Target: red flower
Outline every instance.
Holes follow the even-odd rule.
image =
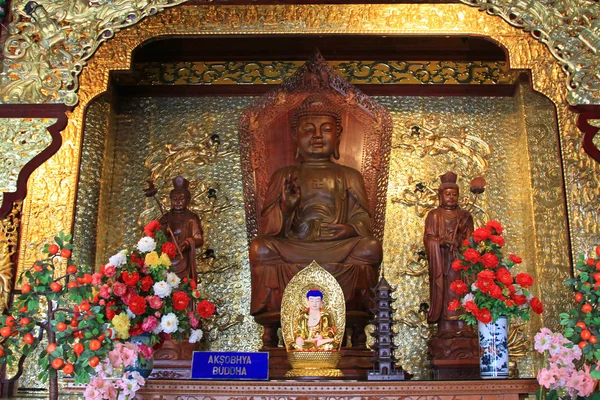
[[[131,261],[133,264],[137,264],[140,267],[144,265],[144,260],[136,255],[137,254],[132,253],[131,256]]]
[[[112,320],[116,314],[115,309],[114,311],[113,306],[115,306],[116,302],[114,301],[112,301],[106,304],[106,316],[108,320]]]
[[[491,297],[496,298],[494,299],[499,299],[503,298],[502,294],[502,290],[499,286],[494,284],[494,285],[490,287],[490,291],[489,292]]]
[[[592,258],[588,258],[586,264],[589,266],[594,266],[595,262],[596,261]]]
[[[215,308],[214,304],[213,304],[207,300],[203,300],[198,304],[197,309],[197,311],[198,315],[202,318],[207,318],[211,316],[215,313]]]
[[[534,280],[533,279],[529,274],[525,273],[518,273],[516,277],[516,283],[520,285],[521,287],[526,288],[530,287],[534,284]]]
[[[510,272],[506,268],[502,267],[496,271],[496,276],[498,280],[499,281],[503,284],[507,286],[512,284],[513,282],[513,278]]]
[[[479,278],[475,283],[476,287],[477,287],[484,293],[489,293],[492,288],[492,287],[497,286],[492,279],[487,279]]]
[[[466,261],[472,264],[479,262],[481,257],[479,252],[476,249],[470,248],[466,250],[463,254]]]
[[[505,300],[505,303],[507,307],[512,307],[515,303],[511,300],[507,300],[509,299]]]
[[[456,298],[449,303],[448,308],[449,311],[454,311],[460,307],[460,303]]]
[[[464,244],[462,245],[466,247],[470,246],[470,242],[469,239],[465,239],[462,244]]]
[[[121,278],[126,285],[131,287],[135,286],[140,279],[140,275],[136,272],[130,273],[127,271],[123,271],[121,275]]]
[[[191,280],[190,282],[190,286],[192,289],[196,289],[197,288],[197,284],[195,280]]]
[[[509,258],[514,264],[518,264],[522,262],[522,258],[519,257],[513,254],[511,254],[510,253]]]
[[[464,307],[467,311],[472,313],[475,314],[479,311],[479,309],[476,304],[472,301],[467,301],[464,306]]]
[[[538,298],[534,297],[533,297],[530,302],[531,307],[534,312],[538,314],[541,314],[543,311],[543,305],[541,301]]]
[[[173,303],[173,308],[176,310],[181,311],[187,309],[188,305],[189,305],[190,299],[188,295],[184,292],[180,291],[173,293],[172,297]]]
[[[492,317],[490,311],[487,309],[483,309],[479,310],[475,315],[477,320],[485,324],[492,322]]]
[[[174,259],[176,254],[177,250],[176,246],[172,243],[170,242],[166,242],[161,246],[161,251],[166,254],[170,259]]]
[[[150,275],[146,276],[140,280],[141,286],[141,290],[145,292],[149,291],[152,286],[155,283]]]
[[[461,280],[456,280],[450,284],[450,289],[457,293],[457,294],[462,295],[467,293],[468,289],[467,285]]]
[[[156,220],[151,220],[144,228],[144,233],[148,236],[154,238],[157,230],[160,229],[160,222]]]
[[[495,254],[491,253],[487,253],[482,256],[481,261],[485,268],[493,269],[499,266],[499,262],[498,258]]]
[[[452,264],[452,268],[454,271],[467,270],[468,268],[468,266],[462,264],[460,259],[455,259]]]
[[[523,305],[527,303],[527,299],[525,295],[519,294],[513,294],[512,296],[511,294],[511,299],[519,306]]]
[[[135,327],[130,328],[129,333],[130,336],[137,336],[143,333],[145,333],[144,332],[141,326],[141,323],[139,323],[134,326]]]
[[[494,272],[487,270],[483,270],[477,274],[478,278],[486,279],[490,280],[494,280],[496,276],[494,273]]]
[[[134,314],[139,315],[143,314],[146,310],[146,301],[143,296],[136,295],[132,295],[129,301],[129,308]]]
[[[482,227],[477,229],[473,232],[472,236],[475,242],[478,243],[486,240],[491,238],[492,234],[491,228],[487,227]]]
[[[501,236],[492,236],[491,239],[492,243],[496,244],[501,247],[505,245],[505,241],[503,237]]]
[[[501,235],[503,230],[503,228],[499,222],[494,220],[490,220],[486,225],[488,227],[494,230],[495,230],[497,235]]]

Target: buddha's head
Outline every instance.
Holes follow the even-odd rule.
[[[174,189],[170,193],[171,208],[173,212],[178,213],[182,213],[187,209],[189,202],[191,198],[191,194],[188,189],[189,183],[185,178],[179,176],[173,179],[173,183]]]
[[[440,206],[451,209],[458,207],[459,188],[456,183],[457,179],[457,175],[452,172],[448,172],[440,177],[441,181],[441,185],[438,189],[438,194]]]
[[[316,288],[312,288],[314,289],[309,290],[306,295],[308,309],[311,310],[316,311],[321,310],[322,306],[322,302],[323,296],[322,292],[318,289]]]
[[[340,159],[339,146],[342,132],[341,115],[339,109],[328,100],[325,96],[315,95],[307,97],[303,102],[295,111],[292,118],[292,130],[297,146],[297,154],[304,160],[308,160],[329,159],[332,155],[336,159]]]

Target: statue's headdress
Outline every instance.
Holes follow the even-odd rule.
[[[440,193],[447,189],[454,189],[459,190],[459,187],[456,182],[457,182],[457,175],[452,172],[448,172],[443,175],[440,176],[441,184],[439,187],[438,192]]]
[[[313,288],[307,292],[306,296],[307,300],[309,297],[320,297],[322,300],[323,296],[323,295],[321,291],[317,288]]]
[[[341,114],[340,109],[333,104],[325,95],[309,95],[294,112],[292,118],[292,134],[296,137],[298,118],[306,116],[330,116],[336,118],[337,132],[338,137],[342,133]]]
[[[174,189],[172,189],[170,193],[171,197],[174,193],[183,193],[185,194],[187,199],[189,200],[191,198],[191,194],[188,188],[189,186],[189,181],[182,177],[182,176],[178,176],[172,180],[173,185]]]

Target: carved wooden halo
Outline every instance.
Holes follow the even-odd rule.
[[[273,172],[278,168],[297,163],[294,156],[295,149],[289,145],[291,133],[288,141],[282,139],[281,126],[288,130],[290,124],[289,115],[310,95],[316,94],[327,97],[341,111],[344,127],[342,138],[342,154],[340,164],[347,165],[360,171],[364,177],[371,215],[373,234],[379,241],[383,239],[389,163],[393,125],[391,117],[384,107],[378,104],[358,89],[346,81],[331,68],[316,48],[314,53],[302,67],[274,90],[266,94],[244,110],[239,122],[240,147],[248,239],[250,240],[260,232],[260,214],[269,180]],[[360,136],[361,144],[354,149],[344,151],[345,141],[349,143],[351,135],[357,135],[357,130],[361,131]],[[275,152],[270,146],[272,141],[278,141],[285,144]],[[278,159],[275,168],[272,159]]]
[[[308,291],[314,288],[318,288],[323,294],[323,309],[330,313],[335,324],[335,341],[340,347],[344,336],[346,309],[344,295],[341,287],[333,275],[320,266],[316,261],[312,261],[308,266],[296,274],[289,282],[285,289],[282,297],[281,314],[282,335],[286,349],[290,351],[290,347],[295,341],[294,330],[297,318],[306,310],[306,295]]]

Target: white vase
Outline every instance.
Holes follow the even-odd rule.
[[[509,374],[508,326],[507,317],[498,317],[496,322],[485,324],[478,322],[479,334],[480,356],[480,374],[482,379],[507,379]]]

